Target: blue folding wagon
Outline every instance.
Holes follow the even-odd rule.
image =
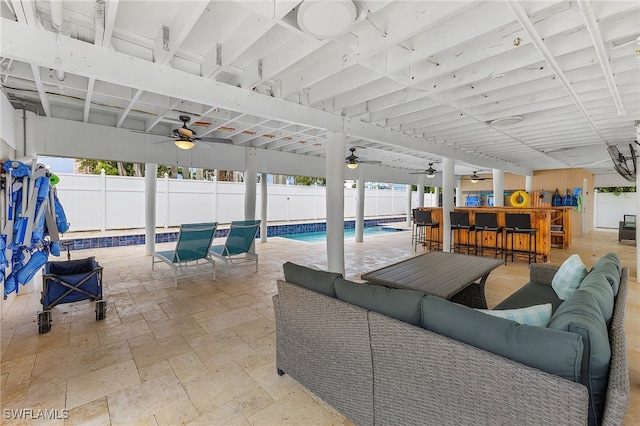
[[[58,304],[69,303],[89,299],[96,302],[96,320],[103,320],[106,315],[106,302],[102,297],[102,268],[93,256],[85,259],[64,261],[53,261],[45,263],[43,275],[43,288],[41,302],[44,310],[38,313],[39,333],[47,333],[51,327],[51,309]]]

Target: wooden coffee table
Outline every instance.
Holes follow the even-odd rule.
[[[487,308],[484,288],[486,280],[490,272],[503,264],[503,260],[461,254],[433,251],[379,269],[362,275],[363,280],[391,287],[417,290],[472,307],[477,308]]]

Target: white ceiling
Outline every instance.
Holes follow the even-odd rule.
[[[37,107],[39,114],[55,118],[161,134],[177,127],[181,113],[192,116],[191,126],[201,136],[229,138],[237,145],[325,158],[327,130],[347,132],[347,147],[361,147],[356,154],[408,172],[426,169],[431,161],[437,164],[444,155],[456,158],[456,174],[495,168],[523,174],[536,170],[582,167],[598,175],[614,171],[606,147],[613,144],[625,152],[637,137],[636,121],[640,118],[640,3],[636,1],[355,1],[356,17],[352,29],[339,39],[319,40],[301,31],[296,20],[299,1],[266,0],[206,1],[138,1],[0,0],[1,25],[0,77],[3,91],[16,106],[21,102]],[[522,117],[520,122],[509,126],[491,125],[493,120],[512,116]]]

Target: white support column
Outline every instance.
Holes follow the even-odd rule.
[[[434,189],[434,207],[439,207],[440,191],[440,187],[435,186]]]
[[[412,214],[412,185],[408,184],[406,187],[406,198],[407,196],[406,203],[406,225],[407,227],[411,227]]]
[[[442,204],[443,248],[444,252],[451,252],[451,229],[450,212],[452,212],[454,208],[454,184],[455,180],[454,169],[455,162],[453,158],[443,157],[442,188],[443,200]]]
[[[464,205],[462,198],[461,180],[461,176],[456,176],[455,200],[455,206],[460,207]]]
[[[214,216],[213,220],[217,222],[219,221],[218,218],[219,217],[218,208],[219,202],[218,204],[219,198],[219,186],[217,176],[217,170],[213,170],[214,186],[214,205],[213,210]]]
[[[636,250],[636,271],[640,271],[640,251]],[[640,196],[636,195],[636,218],[640,213]],[[636,188],[640,188],[640,173],[636,173]],[[636,242],[640,240],[640,227],[636,227]],[[636,140],[640,141],[640,123],[636,127],[637,138]],[[640,283],[640,273],[636,273],[637,277],[637,282]],[[584,199],[586,200],[586,194],[583,194]]]
[[[529,175],[525,176],[525,188],[524,188],[527,193],[530,194],[532,193],[532,176],[527,176]]]
[[[250,147],[251,148],[246,148],[245,155],[246,160],[244,178],[245,187],[244,210],[244,220],[251,220],[255,219],[256,205],[257,181],[256,148]]]
[[[169,193],[170,195],[169,188],[169,178],[168,173],[165,172],[163,178],[164,178],[165,188],[165,222],[164,227],[165,229],[169,227],[169,218],[170,206]]]
[[[145,163],[145,256],[151,256],[155,250],[156,211],[157,172],[157,164],[149,163]]]
[[[493,182],[494,204],[495,207],[504,207],[504,174],[503,170],[497,169],[493,169]]]
[[[267,172],[262,172],[260,181],[261,189],[261,219],[262,221],[260,231],[260,240],[263,244],[267,242],[267,230],[268,232],[267,224],[268,202]]]
[[[424,207],[424,200],[425,180],[425,176],[424,174],[420,174],[419,176],[418,174],[417,195],[417,207]]]
[[[327,133],[327,144],[326,175],[327,179],[326,188],[327,194],[326,198],[327,232],[327,250],[328,270],[334,272],[344,273],[344,188],[345,168],[346,134],[329,131]]]
[[[365,187],[363,174],[364,176],[362,165],[357,169],[358,173],[356,183],[356,200],[355,211],[356,215],[355,220],[355,236],[356,242],[363,242],[364,219]]]
[[[101,201],[100,210],[100,229],[103,233],[106,229],[106,208],[107,210],[106,201],[106,174],[104,169],[101,169],[100,180],[100,203]]]

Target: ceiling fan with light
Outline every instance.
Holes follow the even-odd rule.
[[[429,168],[424,171],[420,172],[412,172],[408,174],[425,174],[427,178],[434,178],[437,172],[437,170],[433,168],[433,164],[435,163],[428,163],[429,167]]]
[[[468,180],[472,183],[478,183],[479,181],[490,180],[493,178],[489,177],[480,177],[477,173],[479,172],[475,171],[474,171],[472,175],[468,178],[466,179]]]
[[[359,164],[381,164],[381,161],[366,160],[355,155],[356,146],[349,149],[351,153],[350,155],[346,157],[346,164],[348,168],[352,169],[356,169]]]
[[[187,124],[191,119],[188,115],[180,115],[179,119],[183,122],[183,126],[172,131],[172,135],[177,138],[158,142],[155,143],[163,143],[173,141],[178,148],[185,150],[191,149],[195,146],[196,142],[215,143],[222,143],[231,144],[234,142],[230,139],[211,137],[198,137],[196,132],[188,127]]]

